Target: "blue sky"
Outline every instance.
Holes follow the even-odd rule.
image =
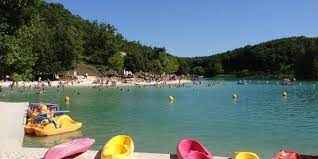
[[[311,37],[318,36],[318,0],[48,0],[61,3],[68,9],[86,19],[113,24],[128,40],[137,40],[147,45],[165,47],[171,54],[179,56],[200,56],[209,55],[222,52],[243,46],[249,44],[255,44],[261,42],[278,38],[303,35]]]

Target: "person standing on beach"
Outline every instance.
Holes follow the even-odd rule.
[[[5,82],[10,80],[10,76],[8,75],[6,75],[5,78]]]
[[[48,86],[51,87],[51,83],[50,79],[47,79]]]

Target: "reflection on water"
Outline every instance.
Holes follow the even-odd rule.
[[[65,134],[49,136],[45,137],[37,137],[25,136],[24,141],[24,146],[31,147],[35,145],[42,147],[51,147],[55,145],[71,141],[73,139],[78,138],[83,136],[81,132],[82,131],[76,131],[72,132],[66,133]]]

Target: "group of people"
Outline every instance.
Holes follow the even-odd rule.
[[[34,106],[30,106],[28,109],[27,114],[27,122],[31,122],[32,123],[44,125],[52,122],[57,129],[58,125],[56,121],[54,119],[54,115],[56,110],[54,109],[49,109],[48,106],[42,103],[39,104]]]

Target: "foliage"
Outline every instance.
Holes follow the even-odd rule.
[[[38,24],[40,23],[33,23],[33,22],[29,25],[25,25],[18,30],[16,34],[16,36],[11,36],[6,38],[6,42],[5,51],[6,51],[4,61],[5,64],[7,69],[14,72],[15,73],[21,75],[22,79],[26,78],[27,79],[31,77],[32,75],[32,69],[35,64],[37,57],[33,48],[34,44],[33,42],[37,41],[36,36],[39,32],[38,31]]]
[[[204,75],[205,72],[202,66],[195,66],[192,70],[192,74],[200,75]]]
[[[112,69],[116,70],[118,72],[122,71],[124,67],[124,58],[122,54],[120,53],[122,52],[118,52],[116,53],[111,57],[109,59],[109,63]]]
[[[41,1],[39,0],[1,0],[0,3],[0,17],[1,21],[0,26],[0,32],[10,35],[13,35],[19,28],[28,23],[35,14],[37,14],[39,5]]]
[[[223,68],[221,63],[220,62],[210,61],[209,61],[207,65],[207,69],[206,70],[207,76],[215,76],[215,75],[223,73]]]
[[[209,62],[215,63],[220,62],[224,71],[223,73],[228,74],[237,73],[241,76],[248,76],[257,74],[260,75],[275,75],[278,77],[295,77],[299,79],[318,79],[316,75],[318,70],[317,68],[318,44],[318,38],[309,38],[301,36],[302,37],[296,37],[284,38],[266,42],[262,43],[252,46],[247,46],[220,54],[205,57],[201,57],[193,58],[192,61],[195,65],[199,65],[203,67],[208,65]]]
[[[8,74],[17,77],[18,80],[27,80],[35,79],[39,76],[47,78],[53,78],[53,74],[73,69],[79,64],[87,64],[95,67],[102,72],[106,72],[112,69],[120,72],[124,68],[133,72],[150,72],[156,74],[176,74],[180,75],[187,74],[201,75],[210,77],[219,74],[236,74],[240,76],[261,75],[274,75],[277,77],[294,77],[302,79],[318,79],[318,38],[296,37],[284,38],[266,42],[251,46],[247,46],[215,55],[203,57],[183,58],[170,55],[165,48],[152,47],[144,45],[136,41],[129,41],[122,36],[113,25],[94,21],[85,20],[78,16],[74,15],[60,4],[56,3],[50,3],[40,0],[2,0],[0,3],[0,78]],[[126,52],[124,57],[119,53]]]

